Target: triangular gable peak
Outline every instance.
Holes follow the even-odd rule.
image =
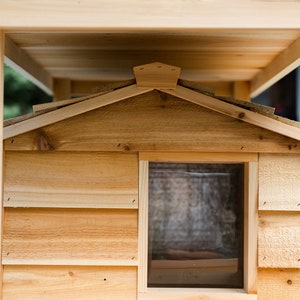
[[[155,63],[146,65],[135,67],[134,71],[137,82],[133,84],[105,93],[96,94],[85,97],[54,102],[35,107],[35,113],[27,118],[16,119],[16,122],[6,122],[4,129],[3,138],[5,139],[55,123],[120,101],[155,90],[163,92],[222,114],[242,121],[271,131],[300,141],[300,128],[290,124],[284,123],[276,119],[250,110],[246,103],[237,105],[217,98],[207,93],[202,93],[178,84],[180,70],[179,68],[159,63]],[[146,72],[149,68],[149,74]],[[52,110],[57,107],[61,108]]]

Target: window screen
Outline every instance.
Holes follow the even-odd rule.
[[[243,168],[243,164],[171,163],[150,163],[149,167],[148,250],[148,287],[220,287],[243,288]]]

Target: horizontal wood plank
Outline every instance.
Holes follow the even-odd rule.
[[[229,300],[227,299],[234,300],[256,300],[258,295],[252,294],[247,294],[243,290],[225,289],[191,289],[181,288],[171,289],[166,288],[162,289],[156,288],[152,288],[147,290],[147,292],[138,294],[138,300],[170,300],[168,299],[176,300]]]
[[[264,268],[300,268],[300,214],[298,213],[279,212],[265,213],[261,212],[259,216],[258,246],[258,266]]]
[[[300,153],[300,142],[221,114],[158,91],[154,91],[149,93],[128,99],[57,123],[32,132],[11,138],[6,140],[5,145],[6,150],[31,150],[46,149],[45,144],[51,149],[63,151],[116,151],[123,152],[154,151],[183,152],[232,152],[236,153],[263,152],[277,152]]]
[[[300,211],[300,155],[266,154],[261,154],[259,157],[259,210],[283,210]]]
[[[136,209],[138,206],[138,160],[136,154],[87,152],[83,153],[57,152],[53,151],[47,152],[30,152],[6,152],[5,158],[4,201],[4,206],[9,207],[31,207],[108,208],[123,208]]]
[[[123,298],[127,300],[132,300],[136,299],[136,268],[132,267],[93,267],[63,266],[5,266],[4,271],[4,277],[3,300],[54,300],[58,299],[71,300],[77,299],[84,300],[110,299],[118,300]]]
[[[300,28],[300,22],[298,17],[299,3],[294,1],[283,2],[273,1],[235,1],[226,2],[222,1],[202,2],[194,1],[188,4],[182,0],[177,0],[173,6],[168,2],[156,0],[150,2],[136,0],[126,1],[116,0],[113,8],[107,1],[90,0],[83,2],[60,0],[55,0],[44,2],[33,0],[25,0],[17,3],[12,0],[2,0],[0,16],[0,27],[11,29],[16,28],[55,29],[84,31],[93,29],[110,30],[123,30],[127,29],[144,31],[158,29],[169,30],[173,29],[194,32],[195,29],[208,28],[260,28],[264,29],[273,28]],[[47,18],[40,17],[47,11]]]
[[[300,282],[300,269],[260,269],[258,273],[258,298],[261,300],[281,300],[285,299],[292,300],[299,300]]]
[[[255,153],[209,153],[203,152],[199,153],[193,152],[189,153],[181,152],[173,152],[169,153],[156,151],[157,152],[139,152],[139,160],[145,160],[155,162],[243,162],[258,161],[258,155]]]
[[[5,215],[3,241],[3,254],[2,256],[3,264],[48,264],[52,265],[59,264],[64,265],[85,264],[102,265],[104,260],[108,264],[111,262],[114,266],[120,261],[120,265],[124,265],[126,261],[129,266],[137,261],[137,212],[132,210],[97,210],[87,209],[83,210],[73,209],[22,209],[6,208]]]

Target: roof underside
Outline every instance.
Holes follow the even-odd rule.
[[[85,89],[87,82],[97,83],[133,79],[132,67],[156,61],[181,67],[181,78],[195,82],[208,83],[213,86],[223,83],[235,84],[239,82],[247,82],[247,95],[255,96],[300,65],[300,1],[267,1],[233,0],[195,1],[177,0],[171,1],[117,0],[113,2],[104,0],[54,0],[50,1],[26,0],[22,1],[2,0],[0,12],[0,30],[5,30],[6,37],[5,46],[6,62],[15,67],[19,67],[42,87],[50,93],[55,89],[55,79],[64,79],[69,81],[67,85],[72,94],[92,93],[91,89]]]
[[[275,58],[291,46],[300,37],[300,29],[286,30],[271,29],[267,30],[249,29],[233,29],[227,30],[221,29],[199,30],[195,32],[184,32],[173,30],[169,32],[158,31],[142,32],[136,32],[126,31],[121,33],[115,32],[35,32],[27,31],[7,33],[6,46],[7,57],[13,61],[17,59],[12,52],[14,48],[32,59],[44,71],[39,73],[40,79],[51,89],[51,84],[49,78],[67,78],[73,81],[110,81],[127,80],[133,78],[132,70],[134,66],[157,61],[181,67],[181,77],[187,80],[204,83],[211,82],[226,82],[247,81],[252,82],[252,94],[256,94],[263,84],[259,80],[260,72],[272,63]],[[294,63],[295,57],[291,61],[285,61],[286,65],[277,67],[285,68]],[[299,44],[296,48],[300,50]]]

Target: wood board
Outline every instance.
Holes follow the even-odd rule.
[[[285,299],[292,300],[299,300],[300,282],[300,269],[260,269],[258,273],[258,298],[261,300],[281,300]]]
[[[109,299],[114,300],[124,299],[132,300],[136,299],[136,267],[101,267],[61,266],[5,266],[4,277],[3,300],[72,300],[76,299],[85,300]]]
[[[300,214],[295,212],[294,213],[284,212],[260,212],[259,217],[258,246],[258,266],[262,268],[300,268]]]
[[[137,212],[133,210],[83,209],[45,209],[41,208],[31,209],[22,209],[6,208],[5,215],[3,241],[3,254],[2,259],[4,264],[67,265],[137,265]]]
[[[68,119],[29,133],[14,137],[5,141],[5,150],[28,150],[51,149],[63,151],[116,151],[120,152],[155,151],[169,151],[174,152],[178,151],[231,152],[267,152],[300,153],[300,142],[232,118],[166,94],[154,91],[143,95],[135,97]],[[45,143],[48,147],[42,147]],[[43,142],[41,146],[41,137]]]
[[[5,158],[4,203],[5,207],[31,207],[108,208],[121,208],[136,209],[138,206],[138,162],[136,154],[88,152],[57,152],[53,151],[45,152],[30,152],[6,152]]]
[[[300,155],[266,154],[259,154],[259,210],[281,210],[300,211]]]

